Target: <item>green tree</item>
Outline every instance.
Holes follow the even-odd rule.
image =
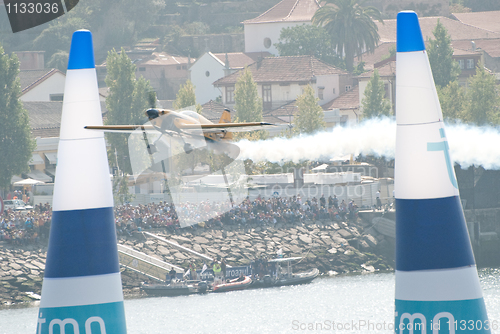
[[[50,23],[49,27],[43,30],[41,34],[36,37],[33,42],[33,48],[36,50],[41,50],[45,51],[44,58],[52,61],[52,56],[60,51],[67,52],[70,48],[72,35],[75,30],[82,29],[87,29],[91,26],[83,19],[74,17],[70,17],[69,19],[56,20]],[[63,68],[64,72],[67,69]]]
[[[31,137],[30,130],[29,117],[20,100],[18,99],[21,93],[20,82],[18,77],[19,69],[19,62],[17,56],[14,54],[10,56],[4,53],[3,47],[0,44],[0,158],[0,187],[5,188],[9,187],[12,176],[14,176],[30,169],[28,163],[31,158],[36,145],[35,141]]]
[[[246,67],[242,72],[236,83],[234,95],[236,115],[238,121],[243,122],[257,122],[262,121],[262,99],[258,95],[257,85],[253,79],[251,71]]]
[[[66,72],[69,56],[68,52],[66,51],[58,51],[52,55],[50,59],[47,63],[47,66],[51,68],[55,68],[59,69],[62,73]]]
[[[500,2],[497,1],[499,0],[464,0],[463,5],[467,7],[473,9],[471,10],[475,12],[488,11],[500,10]]]
[[[435,39],[433,40],[429,40],[429,46],[427,52],[434,79],[435,84],[441,87],[445,87],[449,83],[457,78],[460,73],[460,69],[458,63],[452,58],[453,54],[453,49],[451,46],[451,38],[443,24],[438,20],[437,24],[433,32]]]
[[[331,45],[331,40],[327,32],[323,27],[303,24],[298,26],[283,28],[280,33],[279,43],[274,44],[281,56],[287,56],[310,55],[315,57],[327,63],[344,68],[345,66],[342,60],[334,51]]]
[[[490,73],[480,64],[477,65],[475,75],[469,79],[465,105],[465,119],[469,122],[479,125],[498,124],[499,122],[499,97],[495,77]]]
[[[368,83],[364,92],[364,97],[362,101],[362,106],[363,116],[367,118],[371,118],[381,116],[389,116],[391,111],[391,106],[390,101],[384,98],[385,92],[384,84],[379,75],[378,70],[375,70],[369,82]]]
[[[315,25],[324,27],[330,35],[332,48],[340,55],[344,55],[346,69],[351,73],[354,69],[353,64],[355,55],[359,55],[365,50],[373,52],[380,39],[377,27],[373,19],[383,23],[380,11],[376,8],[372,6],[363,7],[365,1],[361,0],[325,0],[323,7],[316,11],[311,22]]]
[[[129,175],[125,174],[120,176],[115,176],[113,180],[113,193],[114,201],[115,203],[119,203],[122,205],[130,202],[134,199],[134,195],[129,192],[128,181],[128,176]]]
[[[144,112],[148,107],[148,101],[149,93],[152,89],[148,81],[141,77],[136,80],[135,73],[135,66],[122,48],[120,55],[114,49],[108,53],[107,62],[107,70],[106,83],[109,88],[109,94],[106,99],[107,113],[106,125],[129,124],[139,124],[144,116]],[[107,140],[110,145],[110,149],[108,153],[111,161],[117,161],[119,168],[126,173],[131,174],[132,172],[130,162],[128,158],[128,134],[107,134]],[[116,151],[117,159],[114,155]]]
[[[308,84],[304,89],[304,93],[297,98],[296,103],[298,110],[298,114],[293,118],[294,131],[295,133],[306,134],[311,134],[325,128],[324,114],[323,110],[318,103],[319,99],[315,97],[315,90]]]
[[[451,82],[446,86],[441,88],[437,85],[437,90],[442,111],[444,119],[449,122],[454,122],[458,120],[465,121],[464,114],[465,92],[463,88],[458,84],[457,80]]]
[[[176,100],[173,103],[173,107],[176,109],[180,109],[192,106],[195,106],[197,113],[201,113],[202,109],[201,105],[196,103],[195,87],[190,80],[187,80],[185,84],[181,86],[176,96]]]

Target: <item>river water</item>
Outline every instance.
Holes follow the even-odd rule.
[[[394,273],[381,273],[377,274],[352,275],[317,279],[310,284],[297,286],[239,291],[217,294],[130,299],[125,301],[128,334],[201,333],[371,333],[394,333],[391,329],[394,318]],[[35,333],[38,308],[34,306],[28,308],[0,310],[0,334],[12,334]],[[500,321],[500,269],[480,269],[479,274],[490,321]]]

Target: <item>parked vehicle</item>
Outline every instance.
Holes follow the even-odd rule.
[[[19,199],[15,199],[11,200],[4,200],[4,210],[12,209],[15,210],[20,211],[29,210],[33,209],[33,207],[28,205],[23,201]]]

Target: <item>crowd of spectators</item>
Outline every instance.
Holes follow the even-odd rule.
[[[340,203],[335,196],[326,199],[323,195],[319,200],[315,198],[303,201],[298,195],[288,198],[279,197],[266,199],[260,197],[253,200],[247,198],[237,205],[233,205],[229,202],[220,203],[207,201],[196,204],[187,202],[176,206],[166,203],[151,203],[147,205],[140,205],[136,206],[128,205],[119,206],[115,208],[115,217],[118,233],[130,233],[135,230],[141,230],[164,227],[171,231],[189,224],[193,228],[205,227],[218,228],[227,225],[236,226],[274,224],[293,224],[302,223],[307,220],[314,221],[320,220],[341,221],[357,219],[357,206],[353,199],[347,204],[343,199]],[[197,224],[186,223],[188,217],[190,222],[197,222]]]
[[[45,205],[38,205],[33,208],[33,210],[22,210],[7,209],[0,217],[0,241],[5,241],[17,245],[36,244],[42,239],[48,238],[48,237],[52,215],[51,207],[47,204]]]
[[[226,225],[240,226],[251,225],[300,224],[306,221],[328,220],[333,221],[343,221],[357,218],[357,206],[353,199],[348,204],[343,200],[339,202],[335,196],[327,199],[323,196],[318,199],[302,200],[300,196],[295,196],[288,198],[280,197],[264,199],[259,197],[253,200],[247,198],[238,204],[210,202],[192,203],[187,202],[176,206],[167,202],[153,203],[145,205],[133,205],[129,204],[116,206],[114,211],[117,234],[130,234],[134,231],[139,231],[156,228],[163,228],[171,232],[188,225],[192,228],[221,228]],[[50,205],[36,205],[32,211],[15,211],[11,209],[5,211],[0,220],[0,239],[15,244],[25,244],[36,243],[43,239],[48,238],[52,213]],[[197,223],[195,224],[186,224],[186,216]]]

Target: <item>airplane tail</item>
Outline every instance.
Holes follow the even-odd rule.
[[[72,325],[72,333],[89,333],[95,330],[101,333],[126,333],[126,329],[122,287],[119,266],[113,208],[113,198],[105,143],[103,133],[85,130],[84,126],[88,124],[102,125],[102,121],[93,51],[92,36],[88,30],[78,30],[73,35],[66,76],[58,155],[58,161],[54,188],[53,211],[39,313],[37,324],[37,333],[63,333]]]
[[[416,331],[424,333],[437,333],[441,329],[448,333],[490,333],[491,325],[488,320],[471,245],[459,196],[458,186],[448,146],[442,114],[417,15],[413,12],[405,11],[398,14],[397,21],[396,96],[397,124],[395,174],[396,220],[396,262],[395,333],[412,333]]]
[[[223,112],[219,121],[219,124],[224,123],[231,123],[231,114],[229,109],[227,108],[225,108]],[[232,133],[228,132],[226,132],[223,138],[224,139],[226,139],[231,140],[233,137]]]

